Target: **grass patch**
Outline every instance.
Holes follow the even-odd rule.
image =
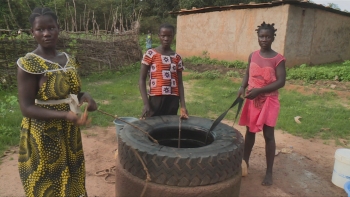
[[[224,80],[221,78],[212,79],[210,78],[203,78],[196,80],[191,79],[189,74],[189,76],[184,76],[184,80],[192,86],[191,91],[191,100],[186,102],[187,107],[190,115],[194,116],[198,116],[213,119],[215,119],[222,113],[231,105],[234,100],[236,96],[236,91],[240,85],[232,83],[230,80]],[[234,108],[226,115],[225,119],[233,120],[235,114],[236,108]]]
[[[140,117],[143,106],[142,100],[140,95],[138,86],[139,72],[139,67],[138,63],[133,65],[125,68],[117,72],[109,72],[98,74],[91,75],[85,78],[82,78],[83,87],[83,91],[89,92],[97,102],[99,109],[110,114],[114,115],[118,115],[120,117]],[[106,126],[111,125],[114,119],[98,112],[89,113],[92,118],[92,124],[100,126]]]
[[[197,72],[191,72],[189,75],[190,78],[193,79],[215,79],[221,77],[221,75],[219,71],[213,70],[215,71],[206,71],[201,73]]]
[[[323,139],[338,139],[336,138],[350,139],[350,131],[346,126],[348,123],[350,116],[350,110],[342,105],[342,100],[335,94],[331,92],[322,93],[315,95],[304,95],[298,92],[281,89],[280,94],[281,109],[278,122],[275,128],[287,131],[292,134],[308,138],[313,137],[320,137]],[[214,119],[230,106],[236,96],[237,90],[240,85],[226,78],[221,77],[213,79],[209,78],[194,79],[189,75],[184,77],[186,82],[191,84],[191,101],[187,102],[188,110],[191,115],[199,116]],[[232,109],[226,117],[226,119],[233,120],[235,113],[235,109]],[[295,123],[294,118],[296,116],[302,116],[301,124]]]
[[[350,132],[346,125],[348,124],[350,116],[350,110],[345,108],[341,104],[341,100],[338,99],[336,95],[329,93],[314,95],[303,95],[294,91],[287,91],[283,89],[280,92],[280,96],[281,108],[277,128],[288,131],[289,133],[306,137],[311,137],[320,136],[324,139],[335,138],[349,138]],[[301,124],[296,124],[294,120],[294,116],[302,116]]]
[[[18,102],[17,101],[17,92],[16,90],[6,91],[2,90],[0,96],[0,151],[0,155],[2,155],[2,152],[8,148],[9,146],[18,145],[20,133],[20,124],[22,119],[22,115],[20,111]]]
[[[224,66],[228,68],[235,68],[242,69],[247,68],[247,64],[246,62],[238,61],[239,60],[233,61],[229,61],[213,59],[209,58],[204,52],[204,57],[194,56],[188,58],[184,58],[184,60],[186,63],[197,64],[201,64],[216,65],[220,65]]]
[[[310,83],[315,80],[329,80],[346,81],[350,81],[350,60],[347,60],[342,63],[338,63],[326,64],[314,66],[309,66],[305,64],[299,65],[301,66],[291,68],[287,68],[287,79],[304,80],[310,82]],[[202,57],[198,56],[194,56],[184,59],[185,63],[196,64],[218,65],[230,68],[244,69],[248,66],[246,62],[238,61],[228,61],[213,59],[209,58],[207,52],[203,52]],[[233,77],[239,76],[240,74],[234,71],[229,71],[226,76]],[[193,76],[198,79],[203,77],[197,74]]]
[[[289,91],[282,89],[280,92],[281,109],[279,119],[276,128],[281,129],[290,133],[308,138],[318,136],[324,139],[336,139],[340,138],[350,140],[350,131],[347,127],[350,116],[350,109],[343,105],[350,105],[349,99],[340,98],[335,94],[331,92],[320,93],[311,95],[304,95],[295,91]],[[82,91],[89,92],[98,103],[99,109],[108,113],[122,117],[140,117],[143,105],[138,86],[140,64],[136,64],[125,67],[118,71],[114,72],[110,72],[98,73],[88,76],[82,78],[83,87]],[[230,77],[236,74],[233,72],[225,75],[221,75],[215,71],[209,71],[205,73],[191,73],[184,77],[185,84],[189,84],[190,91],[186,91],[191,95],[186,95],[187,101],[187,107],[190,115],[214,119],[216,118],[230,106],[235,98],[240,84],[233,82]],[[2,90],[0,96],[0,153],[10,146],[18,145],[20,133],[20,125],[22,117],[17,100],[17,90],[7,91]],[[114,118],[104,115],[98,112],[89,113],[92,118],[92,125],[105,126],[113,125]],[[227,114],[226,119],[233,120],[235,115],[235,109],[233,109]],[[294,120],[294,116],[302,116],[301,124],[296,124]]]
[[[324,79],[328,80],[349,81],[350,81],[350,60],[346,60],[348,61],[341,63],[328,64],[313,66],[312,67],[305,64],[302,65],[298,67],[287,69],[287,79],[296,79],[309,81],[314,80],[324,80]]]

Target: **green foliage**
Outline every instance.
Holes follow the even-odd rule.
[[[79,30],[80,28],[80,23],[83,23],[84,18],[90,17],[89,28],[92,28],[92,24],[91,19],[93,14],[98,24],[100,29],[109,29],[110,31],[113,16],[117,13],[118,17],[123,16],[124,21],[128,20],[128,22],[124,22],[123,26],[130,26],[130,21],[131,19],[135,20],[135,13],[142,13],[145,23],[145,27],[141,26],[142,29],[149,29],[156,30],[151,24],[152,18],[155,25],[159,25],[162,22],[166,22],[162,19],[167,19],[166,21],[174,24],[174,20],[176,20],[176,16],[169,15],[169,11],[179,10],[179,6],[178,1],[154,0],[144,0],[142,1],[136,0],[86,0],[23,0],[9,1],[9,4],[4,0],[0,5],[0,13],[2,17],[0,19],[0,26],[9,29],[29,29],[30,27],[28,20],[32,10],[36,7],[49,7],[57,14],[61,28],[68,28],[71,30],[72,26],[71,24],[72,18],[77,21]],[[65,27],[65,19],[69,26]],[[158,20],[154,20],[153,16]],[[119,27],[119,21],[117,25]]]
[[[153,34],[157,34],[159,30],[160,25],[166,23],[173,25],[176,29],[177,22],[176,24],[176,17],[172,16],[163,17],[157,16],[145,16],[141,18],[141,25],[140,32],[145,33],[147,33],[149,29]]]
[[[3,100],[5,100],[0,103],[0,117],[4,118],[8,113],[13,113],[14,107],[16,106],[17,102],[17,97],[16,97],[12,95],[6,95]]]
[[[70,55],[75,56],[76,56],[78,52],[77,49],[77,40],[75,39],[71,39],[70,41],[69,39],[68,48],[67,46],[66,50]]]
[[[240,74],[236,71],[229,71],[226,73],[226,77],[240,77]]]
[[[0,153],[8,147],[13,145],[18,144],[20,127],[21,118],[22,118],[17,99],[15,91],[6,91],[0,90]]]
[[[306,81],[319,80],[331,80],[346,81],[350,81],[350,60],[347,60],[342,63],[334,64],[329,64],[313,66],[308,66],[307,64],[303,64],[298,67],[291,68],[287,69],[287,79],[306,80]],[[244,69],[247,67],[247,63],[238,60],[234,61],[227,61],[214,59],[210,59],[208,52],[204,51],[202,54],[203,57],[195,56],[190,57],[183,60],[191,64],[198,64],[219,65],[224,66],[228,68],[233,68]],[[190,75],[195,79],[203,78],[202,73],[194,73]],[[237,73],[232,73],[235,71],[231,71],[226,74],[226,76],[230,76],[234,77],[240,75]]]
[[[10,1],[2,0],[0,4],[0,13],[2,17],[0,19],[0,26],[4,29],[29,29],[30,27],[28,20],[32,10],[36,7],[49,7],[57,13],[61,28],[68,30],[72,30],[72,18],[77,21],[78,30],[83,30],[86,23],[87,14],[90,18],[89,27],[90,30],[92,27],[92,14],[93,12],[100,29],[111,29],[113,15],[123,16],[124,20],[123,25],[130,27],[130,21],[131,19],[135,20],[135,13],[142,13],[141,26],[141,32],[146,33],[148,29],[156,33],[158,26],[162,23],[167,22],[176,25],[176,16],[168,14],[171,11],[177,11],[183,8],[218,6],[228,5],[242,3],[248,3],[252,1],[260,3],[261,2],[269,2],[266,0],[185,0],[176,0],[172,1],[168,0],[86,0],[14,0]],[[68,22],[68,27],[64,24]],[[119,21],[117,25],[119,27],[120,23]],[[124,21],[128,19],[128,23]]]
[[[301,66],[294,68],[287,69],[287,79],[299,79],[308,81],[315,80],[333,80],[346,81],[350,81],[350,60],[348,60],[340,64],[327,64],[323,65],[313,66],[312,67],[305,64],[302,64]]]
[[[233,61],[227,61],[223,60],[211,59],[208,57],[206,52],[203,52],[204,56],[205,57],[194,56],[187,58],[186,58],[183,60],[192,64],[201,64],[216,65],[220,65],[224,66],[228,68],[235,68],[244,69],[247,67],[247,63],[240,61],[237,60]]]
[[[341,10],[337,4],[333,3],[328,3],[327,7],[328,6],[329,7],[337,10]]]
[[[220,72],[215,70],[216,71],[207,71],[200,73],[196,72],[188,74],[190,75],[188,76],[192,79],[213,79],[220,78],[221,76]]]

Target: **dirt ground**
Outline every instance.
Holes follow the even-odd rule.
[[[264,176],[265,166],[264,141],[261,133],[258,134],[251,158],[249,173],[247,177],[242,177],[241,193],[241,197],[260,196],[258,197],[285,196],[340,196],[346,196],[344,190],[339,188],[332,184],[331,180],[334,162],[334,154],[337,148],[334,143],[329,145],[324,144],[322,140],[312,139],[305,139],[291,135],[277,129],[276,134],[276,139],[277,149],[287,148],[292,149],[292,153],[286,154],[280,153],[275,157],[274,174],[274,185],[267,187],[261,186],[261,182]],[[84,149],[86,164],[86,185],[89,196],[115,196],[115,188],[114,184],[105,182],[104,177],[95,175],[95,172],[112,167],[116,161],[115,157],[116,141],[115,127],[99,128],[101,127],[93,127],[82,131]],[[18,147],[13,147],[2,160],[0,167],[0,196],[24,196],[24,194],[17,169]],[[245,131],[244,127],[234,126],[244,135]],[[116,176],[109,176],[106,181],[114,180]],[[229,125],[233,124],[227,120],[223,122]]]

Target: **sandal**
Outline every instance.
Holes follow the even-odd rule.
[[[95,172],[96,177],[97,176],[101,176],[108,175],[110,173],[110,169],[105,169],[103,170],[102,170]]]
[[[107,183],[115,183],[115,181],[111,181],[107,180],[109,178],[107,177],[114,176],[115,176],[116,166],[112,166],[111,168],[102,170],[95,172],[95,175],[98,176],[104,176],[104,181]]]

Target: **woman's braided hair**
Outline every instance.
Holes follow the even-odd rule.
[[[58,19],[57,15],[49,8],[43,8],[45,7],[41,8],[38,7],[33,10],[31,16],[30,14],[29,20],[30,24],[34,24],[32,23],[34,22],[36,17],[41,16],[48,15],[52,17],[55,21],[57,24],[57,19]]]

